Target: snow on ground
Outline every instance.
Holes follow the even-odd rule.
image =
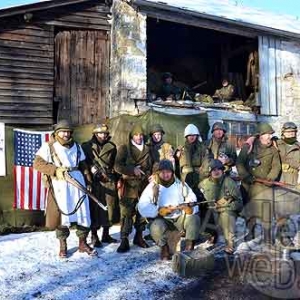
[[[58,241],[55,236],[55,232],[38,232],[22,234],[12,234],[5,236],[0,236],[0,299],[18,300],[23,299],[81,299],[163,299],[165,294],[172,291],[175,287],[179,288],[188,284],[191,280],[181,278],[172,271],[172,263],[159,261],[159,248],[153,244],[149,249],[143,249],[133,245],[131,240],[131,249],[128,253],[120,254],[116,252],[118,244],[104,244],[104,248],[98,248],[98,258],[93,258],[77,251],[78,239],[74,229],[68,239],[68,258],[64,260],[58,257]],[[114,238],[119,238],[119,226],[114,226],[111,231]]]

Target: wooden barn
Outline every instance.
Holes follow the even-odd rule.
[[[35,126],[52,125],[57,119],[68,118],[75,124],[84,124],[93,122],[107,115],[109,86],[110,10],[110,1],[80,0],[60,0],[58,1],[47,1],[15,7],[0,10],[0,121],[11,125]]]

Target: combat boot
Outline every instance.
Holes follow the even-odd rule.
[[[135,234],[133,241],[133,244],[138,246],[142,248],[149,248],[149,246],[143,238],[142,232],[141,231],[137,231]]]
[[[100,240],[104,243],[116,243],[117,241],[117,240],[110,236],[109,233],[109,227],[103,227],[103,229],[102,240]]]
[[[168,245],[167,244],[161,247],[161,255],[160,253],[161,260],[169,260],[171,259],[171,255],[170,254]]]
[[[91,245],[92,243],[93,247],[97,247],[98,248],[102,247],[102,244],[99,239],[97,232],[97,230],[92,230],[91,233],[92,234],[91,239]]]
[[[60,244],[59,257],[64,258],[68,257],[67,256],[67,244],[66,239],[59,239]]]
[[[84,237],[80,237],[79,240],[79,252],[84,253],[86,253],[91,256],[95,256],[97,255],[97,251],[89,246],[86,241],[86,238]]]
[[[121,241],[120,245],[117,250],[118,253],[124,253],[130,250],[129,242],[128,238],[122,238]]]
[[[192,240],[186,240],[185,243],[185,251],[190,251],[194,250],[194,241]]]

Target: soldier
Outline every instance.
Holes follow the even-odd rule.
[[[221,122],[215,122],[212,127],[211,134],[212,132],[212,138],[205,143],[206,145],[209,159],[219,159],[223,164],[225,168],[225,171],[229,173],[231,171],[231,167],[235,165],[237,157],[236,148],[233,144],[228,141],[226,134],[226,130],[225,125]]]
[[[115,170],[122,175],[123,181],[123,186],[119,186],[121,222],[121,243],[116,252],[126,252],[130,250],[128,237],[132,230],[133,220],[133,216],[136,215],[135,224],[134,224],[136,232],[134,238],[133,243],[143,248],[149,247],[143,238],[142,234],[145,226],[145,220],[142,220],[139,214],[136,210],[136,206],[140,195],[143,190],[148,183],[148,178],[151,174],[152,166],[152,161],[149,147],[144,144],[144,131],[140,125],[136,124],[131,131],[128,144],[121,145],[118,149],[115,164]]]
[[[89,186],[91,183],[91,177],[87,166],[85,162],[85,156],[81,146],[72,139],[73,129],[67,121],[60,121],[54,128],[51,141],[43,144],[36,154],[33,166],[36,170],[46,175],[50,186],[47,202],[46,215],[46,226],[52,230],[56,229],[56,235],[60,242],[60,247],[59,256],[63,258],[67,257],[67,244],[66,240],[70,233],[69,226],[73,223],[77,223],[77,231],[76,233],[79,238],[79,251],[84,252],[90,255],[97,255],[97,252],[86,243],[86,239],[90,229],[91,222],[88,198],[76,187],[67,182],[65,178],[66,171],[83,186],[85,187],[85,179]],[[77,203],[85,198],[80,207],[75,210]]]
[[[300,167],[300,144],[297,140],[297,127],[295,123],[291,122],[287,122],[283,124],[282,129],[281,139],[277,141],[277,144],[282,165],[282,171],[280,181],[282,181],[294,185],[298,185],[298,174]]]
[[[163,141],[163,136],[165,133],[162,126],[159,124],[155,124],[151,126],[150,131],[150,140],[148,143],[150,150],[151,156],[154,164],[153,167],[153,172],[155,172],[160,160],[164,159],[168,159],[172,161],[173,165],[174,163],[174,150],[172,146],[168,143]]]
[[[249,234],[247,239],[254,237],[254,226],[257,218],[261,219],[262,225],[264,229],[264,241],[268,243],[271,242],[271,224],[272,214],[270,214],[272,207],[272,201],[274,197],[272,187],[271,185],[266,185],[256,181],[255,179],[263,179],[271,181],[278,180],[281,170],[280,158],[278,152],[271,139],[274,131],[268,123],[260,123],[257,127],[257,132],[252,148],[247,144],[244,145],[241,150],[237,159],[237,169],[242,181],[242,186],[248,194],[249,199],[249,203],[245,206],[244,211],[245,216],[248,223]]]
[[[179,163],[180,167],[181,179],[189,185],[196,194],[198,190],[198,185],[202,177],[200,179],[200,168],[204,162],[205,154],[205,147],[203,143],[199,141],[200,133],[197,127],[193,124],[190,124],[185,127],[184,134],[186,140],[183,148],[181,149],[180,154]]]
[[[173,84],[173,75],[169,72],[165,72],[162,76],[163,83],[161,89],[160,95],[164,100],[171,99],[175,100],[180,98],[180,96],[182,92],[180,88]]]
[[[198,210],[196,206],[193,208],[187,205],[181,205],[184,203],[196,202],[196,196],[189,187],[174,176],[174,170],[172,162],[166,159],[164,159],[159,162],[157,179],[148,184],[142,194],[138,204],[138,209],[141,215],[150,221],[150,232],[157,245],[161,247],[161,260],[168,260],[171,258],[169,246],[167,242],[169,233],[174,230],[185,231],[186,243],[185,250],[190,251],[194,249],[195,240],[197,240],[199,236],[199,231],[200,221],[199,217],[195,214]]]
[[[227,101],[231,101],[233,97],[235,90],[234,86],[231,83],[230,85],[227,79],[223,79],[222,83],[222,87],[221,89],[217,89],[214,94],[213,97],[215,97],[221,100],[222,102]]]
[[[105,124],[97,124],[92,131],[93,135],[90,140],[81,145],[86,156],[86,161],[93,175],[92,192],[104,205],[108,207],[108,211],[105,211],[98,206],[94,201],[90,201],[91,223],[92,243],[94,247],[102,247],[97,232],[101,226],[103,227],[102,240],[103,243],[114,243],[118,241],[109,235],[109,228],[112,224],[116,201],[116,186],[117,178],[113,168],[117,152],[116,145],[110,141],[109,130],[108,126]]]
[[[199,183],[199,188],[207,201],[210,201],[206,222],[217,220],[223,232],[226,243],[225,252],[231,255],[234,251],[235,229],[236,220],[238,215],[241,211],[243,206],[242,197],[239,188],[234,180],[233,180],[223,172],[225,168],[223,164],[220,160],[215,159],[210,162],[210,176]],[[215,242],[218,234],[214,231],[214,240]]]

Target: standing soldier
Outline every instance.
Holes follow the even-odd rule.
[[[93,175],[92,192],[104,205],[108,207],[108,211],[105,211],[98,206],[94,201],[90,201],[91,223],[92,243],[94,247],[102,247],[97,232],[103,226],[102,243],[113,243],[117,241],[109,235],[109,228],[112,224],[114,211],[116,202],[116,180],[117,182],[116,174],[113,169],[116,155],[117,153],[116,145],[110,141],[109,130],[108,126],[105,124],[98,124],[94,127],[92,138],[81,145],[86,156],[86,161]]]
[[[149,147],[144,144],[144,131],[140,125],[136,124],[131,131],[128,144],[121,145],[118,149],[115,164],[115,170],[122,175],[123,182],[123,186],[119,186],[120,207],[121,221],[121,243],[117,250],[120,253],[129,251],[130,250],[128,237],[132,230],[133,222],[133,216],[136,216],[134,225],[136,230],[133,243],[143,248],[149,247],[143,238],[142,234],[145,228],[145,222],[136,210],[136,206],[138,202],[138,199],[146,185],[148,184],[148,178],[151,174],[152,168],[152,161]]]
[[[232,166],[236,165],[237,154],[235,145],[229,142],[226,134],[226,130],[225,125],[221,122],[217,122],[213,124],[211,132],[212,134],[212,138],[206,142],[206,145],[209,159],[216,159],[220,160],[223,164],[225,168],[225,172],[230,172]]]
[[[171,160],[174,166],[174,150],[172,146],[168,143],[163,140],[163,136],[165,133],[162,126],[159,124],[155,124],[151,126],[150,131],[150,141],[148,142],[149,148],[150,146],[150,151],[153,162],[153,172],[155,172],[158,166],[159,162],[163,159],[166,159]]]
[[[186,126],[184,133],[185,139],[186,139],[184,147],[181,149],[179,161],[181,177],[181,179],[189,185],[192,189],[194,193],[197,193],[198,187],[200,180],[200,168],[204,162],[205,152],[205,147],[203,143],[199,141],[200,133],[197,127],[193,123]]]
[[[43,144],[36,154],[33,166],[36,170],[47,176],[47,180],[50,186],[48,195],[46,213],[46,227],[52,229],[56,229],[56,235],[60,242],[60,247],[59,256],[63,258],[67,257],[67,244],[66,240],[70,233],[69,228],[72,223],[77,223],[77,231],[76,233],[79,238],[79,252],[85,252],[90,255],[95,255],[98,253],[86,243],[86,239],[89,232],[91,223],[90,218],[89,202],[87,196],[81,192],[78,188],[66,181],[65,175],[68,171],[72,177],[85,187],[85,179],[87,184],[91,184],[91,177],[87,166],[85,162],[85,156],[81,146],[72,139],[73,129],[67,121],[60,121],[54,128],[54,132],[51,137],[51,141]],[[76,208],[80,200],[84,200],[81,205]]]
[[[215,159],[210,162],[210,166],[209,170],[210,176],[199,183],[199,188],[202,192],[205,198],[205,200],[210,201],[207,217],[211,217],[209,222],[217,219],[220,226],[223,232],[226,243],[225,252],[232,254],[234,250],[235,228],[236,220],[239,212],[241,212],[243,205],[241,194],[236,182],[224,173],[224,164],[219,160]],[[218,236],[216,230],[213,234],[214,242]]]
[[[244,212],[247,220],[249,232],[248,238],[254,238],[254,226],[257,218],[261,219],[262,225],[264,229],[264,238],[267,243],[271,242],[271,222],[273,215],[271,214],[272,202],[274,195],[272,186],[260,183],[255,179],[262,179],[272,181],[278,180],[281,170],[281,164],[278,151],[272,141],[273,128],[267,123],[260,123],[257,127],[257,132],[252,148],[247,143],[243,146],[237,160],[237,169],[242,181],[242,185],[246,192],[248,193],[249,201],[245,207]]]
[[[298,174],[300,167],[300,144],[297,140],[297,127],[295,123],[291,122],[287,122],[283,124],[282,129],[281,139],[277,141],[277,144],[282,165],[282,172],[280,180],[289,184],[296,185],[298,184]]]

